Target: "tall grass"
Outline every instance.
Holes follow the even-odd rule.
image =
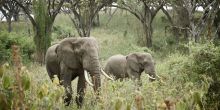
[[[154,48],[150,49],[143,47],[140,41],[143,37],[142,33],[142,27],[139,21],[135,17],[128,13],[118,10],[109,23],[106,25],[109,15],[104,13],[100,13],[100,20],[101,24],[100,27],[96,27],[91,30],[91,35],[97,39],[100,49],[100,60],[103,67],[107,58],[116,54],[121,54],[125,55],[132,52],[147,52],[151,53],[156,61],[156,72],[161,78],[160,80],[153,82],[149,82],[146,74],[143,72],[141,77],[142,85],[138,91],[134,81],[127,79],[123,81],[110,81],[102,77],[102,87],[100,96],[100,100],[95,100],[95,96],[92,87],[87,86],[84,104],[81,110],[133,110],[139,107],[147,110],[166,109],[166,100],[176,106],[178,110],[199,109],[199,107],[195,100],[194,96],[199,96],[195,99],[200,101],[201,97],[207,89],[208,85],[203,82],[200,86],[191,81],[187,74],[191,72],[185,68],[190,66],[192,59],[190,59],[189,55],[181,54],[174,49],[173,52],[167,45],[167,38],[171,35],[165,36],[164,28],[167,24],[167,22],[163,22],[161,18],[163,15],[160,11],[153,23],[154,30],[153,37]],[[33,106],[29,109],[77,109],[76,103],[73,101],[69,107],[65,107],[62,99],[63,89],[51,82],[44,66],[34,63],[30,63],[30,65],[26,65],[31,81],[31,87],[29,91],[26,91],[26,100],[30,106]],[[53,38],[56,42],[60,33],[56,31],[61,31],[61,34],[71,33],[77,35],[72,23],[66,14],[61,14],[56,18],[54,26],[59,28],[58,30],[53,32]],[[72,82],[73,94],[74,99],[76,95],[77,78]],[[26,30],[25,25],[20,25],[21,30]],[[8,75],[13,73],[7,72]]]

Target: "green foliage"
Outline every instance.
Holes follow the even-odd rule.
[[[26,75],[22,75],[21,77],[22,87],[25,91],[29,89],[30,87],[30,82],[31,84],[30,78]]]
[[[220,84],[219,85],[220,79],[220,47],[217,47],[213,45],[215,44],[211,44],[207,43],[209,44],[204,44],[199,46],[193,47],[192,52],[193,52],[192,56],[192,60],[193,66],[191,66],[192,69],[194,74],[197,75],[197,79],[196,77],[197,82],[200,82],[202,80],[207,80],[207,77],[211,78],[210,85],[208,90],[204,97],[205,104],[205,108],[207,109],[218,108],[220,107],[220,100],[219,102],[220,96],[220,88],[219,90]]]
[[[4,31],[0,33],[0,64],[6,61],[10,62],[11,52],[11,46],[14,44],[20,45],[22,54],[22,57],[25,63],[26,62],[30,59],[31,54],[35,53],[34,52],[34,47],[35,49],[32,38],[25,36],[15,33],[13,33],[13,32],[9,34],[9,33]]]
[[[199,74],[203,74],[207,75],[213,79],[215,81],[220,81],[220,67],[219,69],[220,65],[220,48],[218,47],[216,47],[212,44],[206,44],[204,45],[203,45],[196,50],[195,49],[195,54],[193,54],[194,65],[195,67],[194,66],[194,71]]]
[[[153,25],[155,29],[153,41],[154,47],[151,49],[145,47],[141,47],[139,43],[137,43],[139,38],[141,38],[141,34],[137,35],[138,30],[140,30],[140,25],[134,17],[124,11],[119,10],[115,15],[107,26],[106,25],[109,15],[105,14],[101,15],[100,19],[102,23],[100,27],[94,28],[90,33],[98,40],[100,49],[100,57],[103,67],[107,58],[115,54],[128,54],[132,52],[147,52],[151,53],[156,61],[156,73],[162,78],[154,82],[149,82],[148,78],[145,73],[142,73],[141,79],[142,81],[142,85],[137,92],[137,85],[132,80],[128,79],[121,81],[110,81],[102,77],[102,86],[99,100],[97,100],[92,87],[87,86],[84,103],[81,110],[95,109],[93,110],[106,110],[123,109],[131,110],[136,109],[135,97],[139,95],[143,97],[143,109],[149,110],[153,110],[162,104],[164,106],[164,100],[168,97],[172,97],[176,106],[176,110],[200,110],[204,108],[214,109],[219,102],[219,82],[212,83],[217,75],[216,80],[219,80],[219,48],[211,44],[191,44],[193,43],[176,45],[172,36],[170,35],[164,36],[164,30],[163,32],[164,25],[161,20],[156,18]],[[64,91],[63,87],[59,86],[59,81],[56,77],[52,84],[46,72],[45,67],[34,63],[30,63],[24,73],[25,76],[22,76],[22,87],[25,91],[25,100],[28,108],[32,110],[45,109],[77,109],[74,99],[76,95],[77,79],[72,82],[73,94],[73,100],[70,106],[65,107],[63,103],[63,97]],[[12,69],[10,68],[4,69],[4,73],[0,79],[0,107],[4,107],[1,104],[10,109],[13,98],[13,91],[5,83],[7,89],[5,90],[2,84],[2,79],[6,76],[10,78],[10,82],[14,81]],[[58,27],[53,36],[54,40],[57,40],[55,35],[68,31],[75,32],[77,31],[71,27],[71,22],[67,16],[62,14],[56,18],[55,25]],[[33,43],[32,40],[24,36],[12,34],[6,34],[11,38],[18,37],[17,41],[22,42],[22,45],[32,48]],[[23,45],[27,40],[27,46]]]
[[[59,25],[55,25],[54,27],[53,25],[53,32],[52,37],[53,39],[52,40],[56,41],[58,39],[62,39],[66,37],[72,37],[76,35],[72,32],[71,33],[72,29],[68,27],[64,27]],[[69,35],[71,36],[68,36]]]
[[[25,102],[26,108],[33,110],[44,109],[62,109],[64,106],[62,98],[62,96],[64,93],[64,88],[58,85],[57,84],[57,78],[53,83],[47,84],[49,83],[36,84],[36,82],[31,78],[37,78],[30,75],[34,75],[30,72],[28,70],[26,67],[22,67],[21,70],[21,77],[22,91],[20,91],[25,93]],[[13,104],[12,101],[15,101],[20,99],[17,99],[13,96],[17,95],[16,91],[14,89],[16,85],[15,80],[15,74],[12,68],[8,68],[6,63],[1,67],[5,70],[2,78],[0,78],[0,109],[3,110],[7,109],[12,108]]]
[[[204,99],[205,101],[205,108],[210,110],[213,109],[217,110],[220,109],[220,99],[219,101],[220,97],[220,82],[218,81],[219,82],[215,82],[211,83],[210,87],[209,88],[207,94],[206,93]]]
[[[3,67],[0,63],[0,78],[2,78],[4,71]]]
[[[9,34],[5,32],[1,32],[0,35],[0,64],[1,64],[6,60],[8,60],[10,55],[10,51],[9,51],[11,44],[12,46],[13,41],[10,41],[12,40],[8,38]]]
[[[215,47],[214,44],[207,43],[205,44],[193,44],[189,44],[190,49],[190,53],[188,57],[186,57],[183,59],[180,57],[178,57],[179,61],[175,58],[174,62],[172,61],[169,69],[171,73],[176,73],[184,75],[186,77],[179,78],[175,78],[175,80],[186,82],[187,81],[192,82],[190,83],[195,84],[199,87],[201,87],[201,91],[193,93],[192,102],[197,104],[200,109],[205,109],[203,108],[209,109],[216,108],[220,106],[220,105],[219,101],[220,97],[218,86],[219,88],[220,74],[219,64],[220,58],[220,49],[219,47]]]
[[[2,80],[3,88],[5,89],[9,89],[9,86],[10,88],[12,84],[11,80],[12,81],[9,76],[4,76]]]
[[[5,67],[7,67],[6,64],[5,64],[0,67],[3,69],[4,69],[3,77],[1,78],[0,79],[0,108],[1,110],[4,109],[2,110],[6,109],[10,109],[12,107],[12,103],[14,94],[12,91],[13,85],[14,82],[12,77],[10,76],[12,75],[7,74],[7,69],[9,69]]]
[[[204,108],[202,101],[202,98],[199,92],[194,92],[193,95],[194,103],[198,104],[198,105],[200,109],[201,110],[205,109]]]
[[[46,0],[34,0],[33,2],[34,6],[33,4],[34,9],[33,7],[34,15],[36,17],[34,17],[36,25],[35,24],[34,31],[35,33],[34,40],[36,47],[37,52],[41,53],[39,54],[45,53],[47,49],[50,45],[51,41],[51,30],[53,22],[49,16],[48,11],[47,4]]]

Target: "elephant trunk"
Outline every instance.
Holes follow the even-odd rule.
[[[90,74],[92,78],[92,84],[94,85],[93,88],[97,95],[98,93],[99,95],[99,89],[101,86],[101,80],[100,75],[101,73],[99,61],[97,56],[92,56],[94,57],[89,57],[89,59],[85,60],[84,64],[82,65],[84,65],[84,69],[88,70],[88,71]]]
[[[155,70],[154,66],[149,66],[151,67],[145,68],[145,72],[146,72],[148,76],[150,81],[155,81],[157,76]]]

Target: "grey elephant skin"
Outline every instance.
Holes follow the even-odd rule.
[[[47,49],[45,60],[46,62],[46,67],[48,74],[51,79],[52,79],[56,74],[61,82],[61,85],[65,86],[66,98],[64,100],[66,105],[69,105],[72,97],[72,94],[71,81],[78,77],[77,92],[78,96],[76,98],[76,102],[79,108],[82,105],[85,92],[86,84],[84,74],[84,70],[88,71],[91,77],[92,77],[92,81],[94,85],[93,88],[97,95],[99,93],[99,89],[101,85],[100,75],[101,69],[100,71],[100,66],[98,52],[98,45],[96,40],[92,37],[85,37],[83,38],[66,38],[62,40],[59,44],[56,44]]]
[[[111,56],[107,61],[104,70],[107,74],[109,74],[113,76],[117,79],[131,78],[135,80],[136,78],[139,82],[141,74],[143,71],[151,76],[150,81],[151,81],[155,80],[156,76],[155,69],[155,64],[153,59],[151,55],[152,54],[147,53],[143,53],[135,52],[137,53],[132,53],[126,56],[122,55],[117,55]]]

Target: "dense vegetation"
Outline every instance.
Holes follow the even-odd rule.
[[[153,44],[152,48],[144,47],[142,30],[140,30],[141,26],[137,19],[125,12],[119,11],[113,16],[111,21],[106,25],[109,15],[101,12],[100,21],[101,25],[92,29],[91,34],[93,36],[98,40],[100,48],[100,59],[103,67],[107,58],[115,54],[123,54],[125,55],[131,52],[147,52],[151,53],[156,61],[156,72],[162,78],[154,82],[149,82],[147,77],[144,73],[142,76],[142,87],[140,87],[138,92],[132,80],[116,81],[110,81],[103,78],[100,100],[95,101],[95,96],[92,87],[87,86],[85,101],[82,109],[89,110],[89,109],[100,110],[104,109],[111,110],[137,109],[142,108],[147,110],[164,109],[169,105],[169,107],[174,107],[178,110],[190,110],[192,109],[201,110],[205,109],[210,110],[215,110],[220,109],[220,89],[219,85],[220,77],[220,47],[216,46],[209,41],[205,41],[202,43],[196,43],[192,42],[176,44],[174,38],[170,33],[165,33],[164,29],[168,22],[163,20],[164,16],[161,12],[159,12],[153,22],[154,31]],[[15,107],[14,102],[21,99],[17,98],[17,93],[14,88],[16,87],[15,82],[17,81],[14,76],[15,70],[12,68],[16,68],[11,65],[12,59],[10,58],[11,54],[11,45],[14,44],[20,45],[23,64],[21,71],[22,75],[21,77],[22,91],[24,94],[24,103],[27,109],[78,109],[74,101],[70,106],[66,107],[64,106],[62,97],[64,93],[63,87],[59,86],[56,78],[52,83],[51,83],[44,66],[33,62],[30,56],[34,53],[33,36],[27,34],[26,24],[22,22],[14,22],[13,25],[14,31],[10,33],[4,31],[5,27],[2,22],[0,26],[0,52],[1,61],[4,60],[2,67],[0,69],[0,110]],[[77,35],[77,31],[72,26],[71,21],[67,15],[61,14],[55,20],[52,33],[52,43],[59,41],[65,33],[70,33],[72,35]],[[73,82],[73,91],[76,91],[76,79]],[[72,95],[76,97],[76,92]]]

